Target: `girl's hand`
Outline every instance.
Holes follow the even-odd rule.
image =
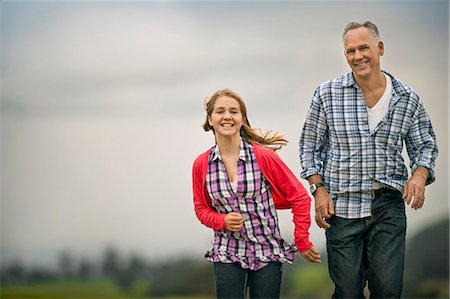
[[[230,212],[232,213],[227,214],[224,220],[226,225],[226,228],[231,231],[235,232],[239,232],[243,224],[244,220],[243,216],[239,213],[235,212]]]
[[[312,247],[307,250],[303,252],[301,252],[301,254],[305,260],[306,260],[312,263],[319,263],[321,262],[320,257],[320,253],[313,247]]]

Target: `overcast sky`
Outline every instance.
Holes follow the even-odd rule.
[[[2,76],[1,117],[1,250],[3,259],[19,258],[30,262],[47,261],[65,247],[80,255],[95,256],[108,245],[154,257],[190,254],[201,257],[209,246],[213,232],[199,223],[193,211],[191,184],[191,166],[195,157],[214,144],[213,134],[203,132],[201,125],[204,118],[203,99],[218,89],[229,87],[241,94],[248,106],[252,126],[282,133],[291,142],[279,154],[295,173],[299,175],[298,139],[314,89],[322,82],[339,76],[349,70],[344,58],[341,35],[347,22],[370,20],[378,25],[386,49],[381,61],[383,68],[411,86],[419,93],[430,115],[437,134],[440,153],[436,169],[437,182],[427,188],[425,207],[419,211],[408,209],[409,235],[448,215],[448,97],[449,1],[367,1],[211,2],[69,2],[25,2],[1,1],[1,64]],[[280,214],[283,237],[291,241],[293,229],[289,212],[283,210]],[[311,239],[319,247],[324,246],[325,234],[312,223]]]

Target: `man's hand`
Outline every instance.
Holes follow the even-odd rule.
[[[232,213],[227,214],[224,219],[226,226],[227,229],[234,232],[239,232],[243,224],[244,220],[243,216],[239,213],[235,212],[230,212]]]
[[[415,210],[419,209],[423,206],[425,198],[425,186],[426,182],[429,172],[427,168],[420,166],[416,168],[416,169],[411,177],[407,182],[404,188],[403,199],[408,206],[411,202],[411,208],[415,209]]]
[[[333,202],[329,194],[324,187],[320,187],[322,188],[317,189],[314,195],[315,201],[315,220],[318,226],[325,229],[326,229],[332,226],[324,220],[331,218],[334,214],[334,207]]]
[[[303,252],[300,253],[303,257],[306,260],[312,263],[319,263],[321,262],[320,257],[320,253],[313,247],[312,247],[307,250]]]

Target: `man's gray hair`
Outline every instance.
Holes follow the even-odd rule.
[[[368,29],[371,36],[375,38],[376,41],[380,41],[380,38],[378,29],[376,25],[369,21],[367,21],[363,23],[353,22],[348,23],[345,28],[343,34],[343,39],[348,32],[348,31],[362,27],[364,27]]]

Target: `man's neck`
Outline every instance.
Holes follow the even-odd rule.
[[[386,86],[386,81],[384,73],[383,74],[380,70],[378,73],[370,77],[364,78],[359,78],[355,76],[354,77],[357,84],[363,91],[363,93],[369,93],[381,88],[382,89],[384,90]]]
[[[376,105],[379,100],[382,96],[386,88],[386,79],[384,73],[380,72],[373,76],[366,78],[358,78],[357,79],[355,75],[355,80],[359,87],[361,88],[367,107],[371,108]]]

